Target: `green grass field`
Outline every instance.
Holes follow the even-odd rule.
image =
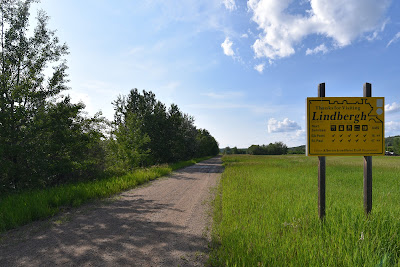
[[[0,233],[9,230],[36,220],[43,219],[54,215],[66,208],[71,207],[76,207],[91,200],[105,198],[126,190],[133,188],[162,176],[170,174],[174,170],[189,166],[211,157],[204,157],[176,163],[175,164],[156,166],[149,168],[142,168],[118,177],[112,177],[95,181],[81,183],[61,185],[61,186],[44,189],[27,191],[0,197]]]
[[[224,156],[225,171],[222,175],[214,209],[213,244],[210,260],[213,266],[400,266],[400,157],[373,157],[373,211],[367,218],[364,213],[363,204],[363,157],[326,157],[326,217],[323,223],[318,218],[318,157],[293,156],[258,156]]]

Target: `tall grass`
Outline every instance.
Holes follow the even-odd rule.
[[[28,223],[37,220],[46,218],[54,215],[67,207],[76,207],[91,200],[109,197],[122,191],[130,189],[162,176],[170,174],[174,170],[195,164],[210,157],[204,157],[168,165],[157,166],[145,169],[138,169],[133,172],[118,177],[114,177],[90,182],[64,185],[43,190],[35,190],[4,196],[0,198],[0,233]]]
[[[373,157],[373,211],[367,218],[364,214],[363,205],[363,157],[327,157],[326,170],[326,217],[323,223],[318,218],[318,202],[317,157],[294,156],[227,156],[223,158],[226,169],[222,176],[215,203],[213,237],[213,250],[210,258],[213,265],[218,266],[394,266],[400,266],[400,157]]]

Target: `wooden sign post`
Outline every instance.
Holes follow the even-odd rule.
[[[326,184],[325,180],[326,176],[326,165],[325,156],[319,156],[318,159],[319,159],[318,170],[318,209],[319,217],[322,221],[323,220],[325,216],[325,205],[326,193],[325,195],[326,188]],[[325,97],[325,83],[320,83],[318,86],[318,97]]]
[[[363,183],[364,205],[364,210],[366,215],[367,215],[371,212],[372,208],[372,156],[364,156],[364,176]],[[365,83],[363,87],[363,96],[366,97],[372,97],[372,87],[370,83]],[[384,136],[382,138],[384,141]]]
[[[364,206],[365,214],[368,215],[372,209],[372,155],[385,155],[384,138],[384,97],[371,97],[371,83],[365,83],[363,97],[325,97],[325,83],[318,84],[318,97],[307,97],[307,143],[306,154],[309,156],[318,156],[318,209],[319,217],[322,221],[326,214],[325,202],[326,198],[326,165],[325,156],[351,156],[358,155],[364,157],[364,181],[363,185],[364,197]]]

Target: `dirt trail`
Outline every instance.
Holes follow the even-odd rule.
[[[144,266],[203,266],[207,258],[208,238],[206,228],[211,219],[207,216],[208,206],[204,204],[210,197],[210,188],[214,187],[223,170],[221,159],[217,157],[180,170],[167,177],[155,181],[146,186],[125,192],[108,200],[95,202],[62,214],[50,220],[38,222],[7,232],[0,237],[0,266]]]

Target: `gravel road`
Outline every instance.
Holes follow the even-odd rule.
[[[206,263],[209,238],[209,229],[211,218],[207,215],[211,209],[207,203],[212,197],[211,188],[215,187],[223,169],[220,158],[216,157],[178,171],[167,177],[156,180],[145,186],[128,191],[106,200],[98,201],[88,204],[76,209],[72,209],[48,220],[36,222],[5,233],[0,236],[0,266],[139,266],[202,266]]]

